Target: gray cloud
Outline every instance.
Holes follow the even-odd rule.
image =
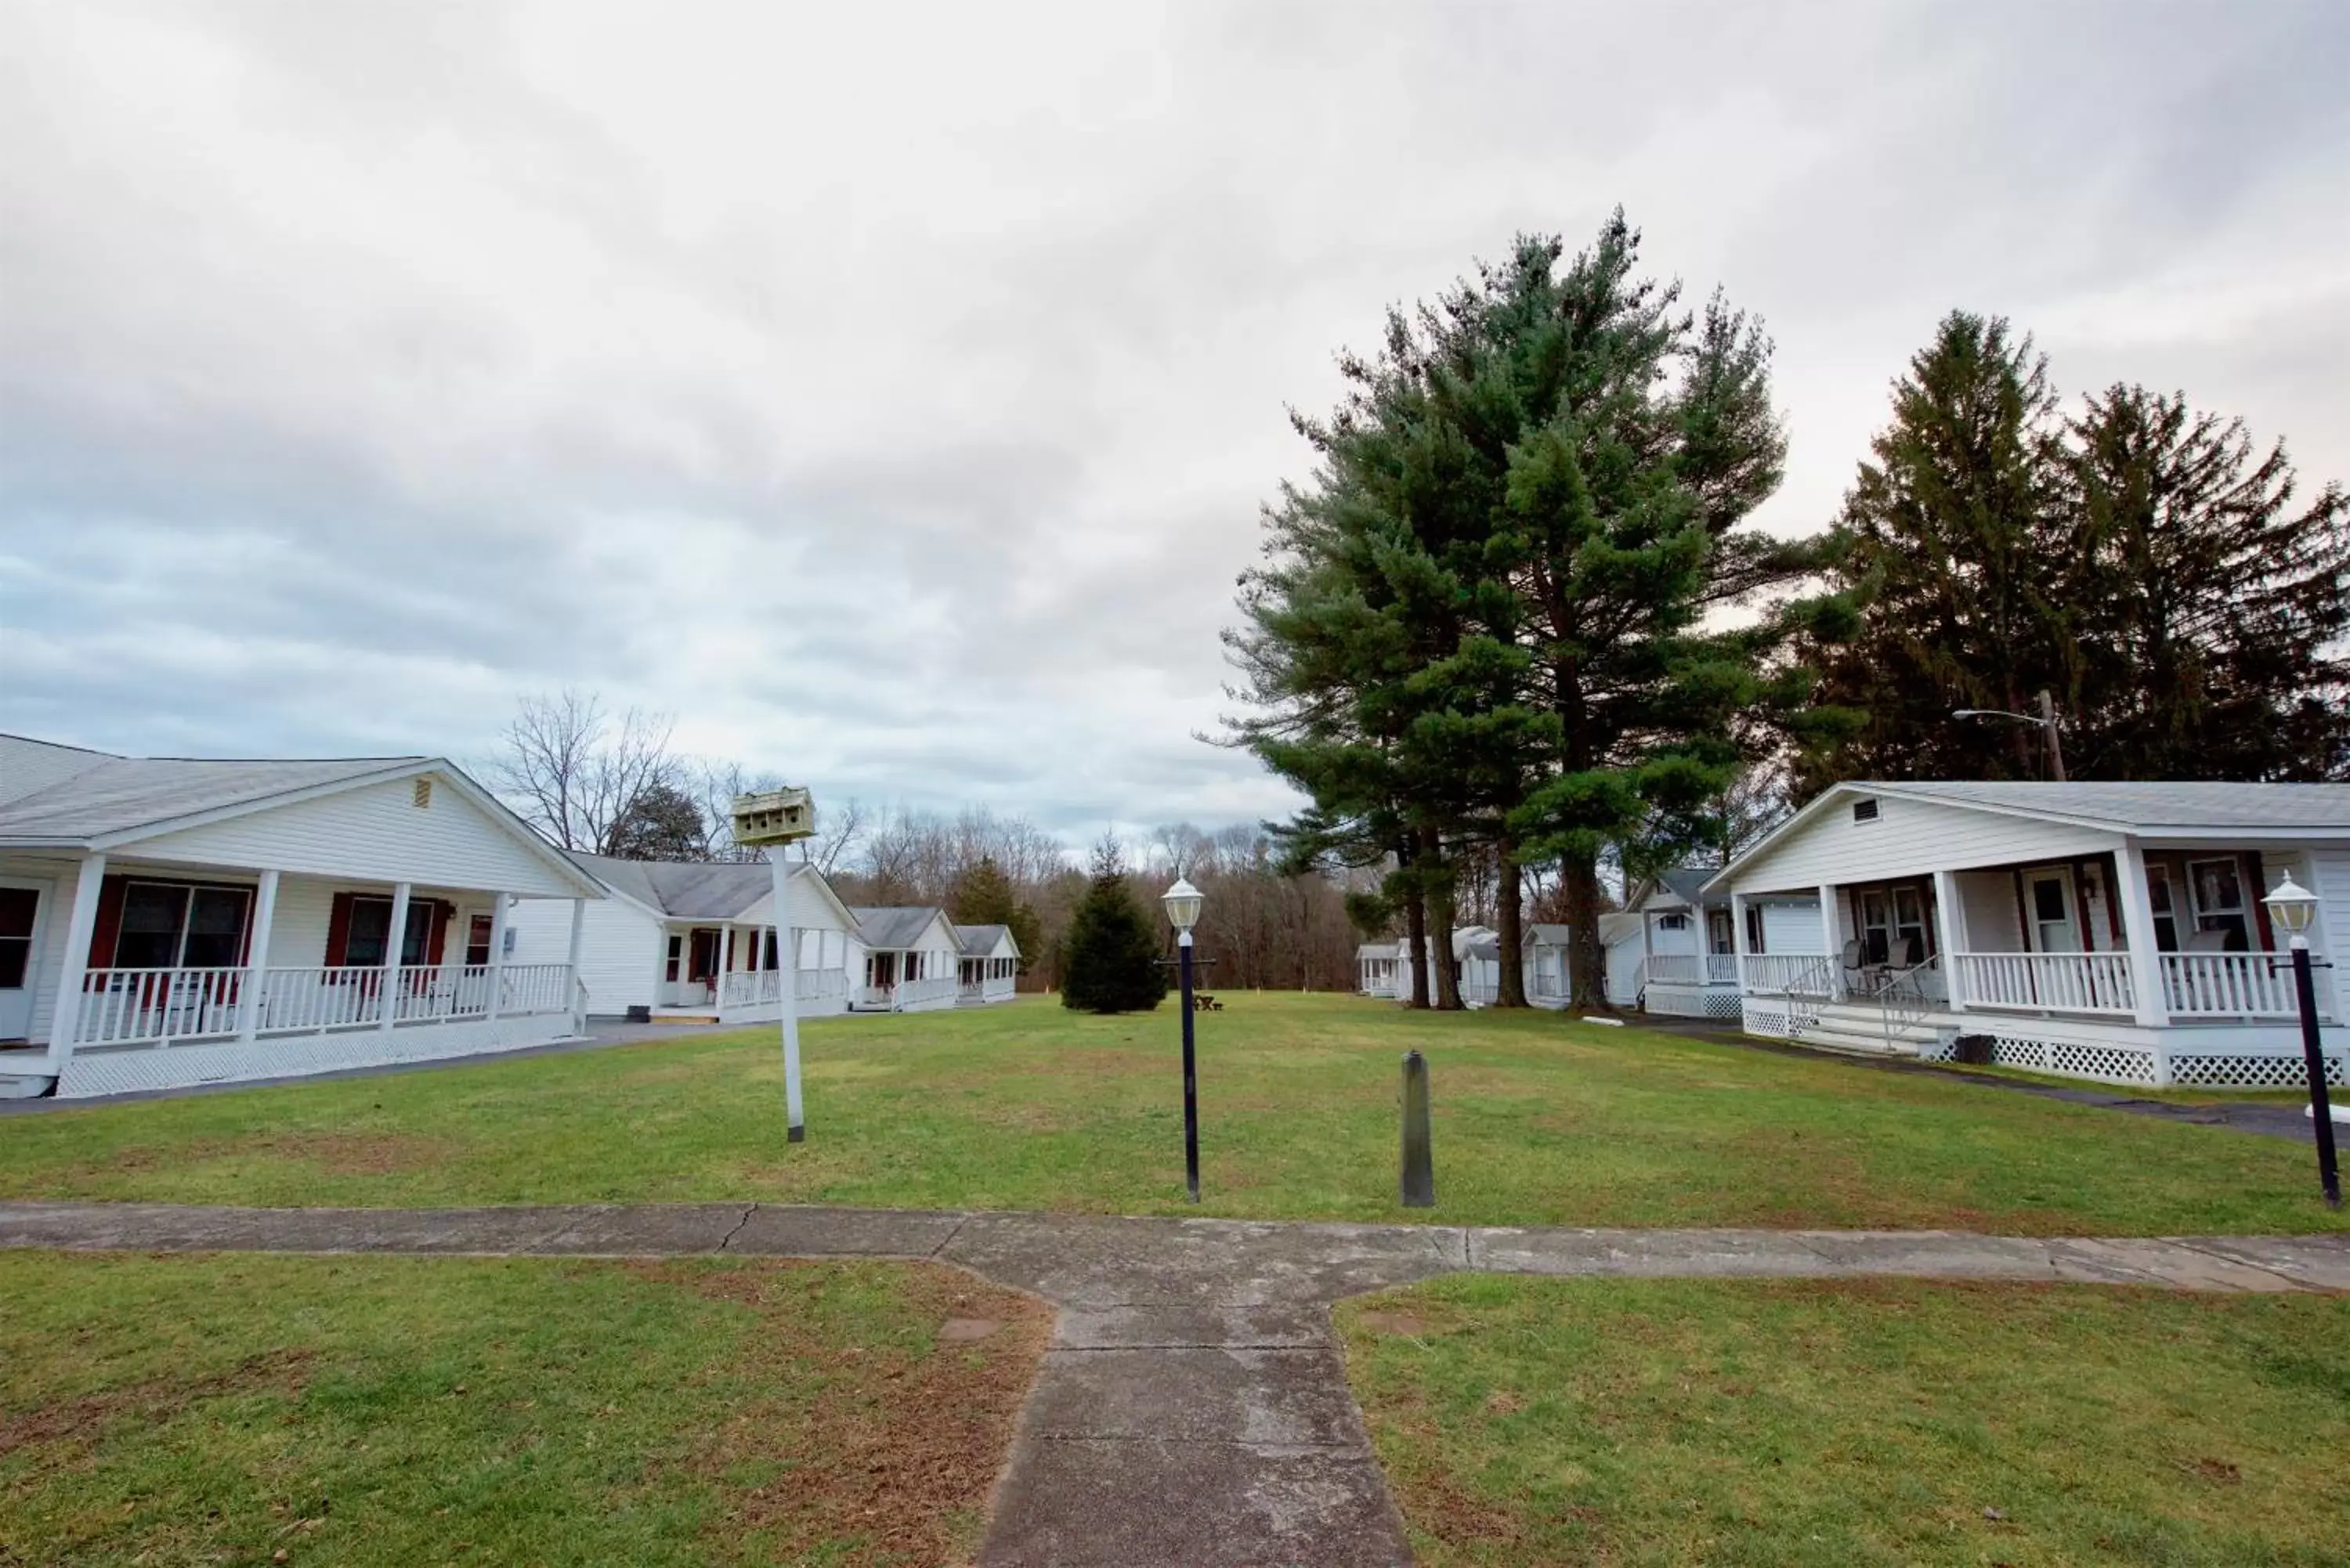
[[[1795,448],[1768,526],[1807,531],[1830,516],[1904,361],[1952,305],[2006,313],[2039,336],[2071,392],[2124,378],[2178,388],[2291,442],[2308,482],[2349,476],[2350,114],[2337,88],[2350,26],[2332,5],[1979,6],[1217,6],[791,10],[749,5],[88,4],[0,10],[0,726],[130,751],[485,753],[517,694],[572,684],[679,715],[681,742],[842,793],[1026,812],[1080,842],[1103,824],[1280,815],[1291,798],[1243,758],[1192,741],[1220,713],[1232,577],[1254,556],[1257,504],[1306,467],[1284,410],[1329,402],[1337,347],[1372,342],[1385,305],[1430,294],[1522,228],[1586,235],[1618,201],[1647,231],[1651,265],[1767,317]]]

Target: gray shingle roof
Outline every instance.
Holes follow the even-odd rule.
[[[637,861],[570,851],[570,858],[610,888],[666,914],[681,919],[732,919],[745,911],[773,891],[772,867],[765,863],[712,863]]]
[[[158,826],[219,809],[265,803],[276,796],[429,763],[433,758],[406,757],[301,760],[108,759],[57,783],[0,805],[0,841],[73,845]]]
[[[1399,956],[1403,944],[1393,941],[1381,943],[1365,943],[1357,945],[1357,959],[1392,959]]]
[[[858,924],[859,940],[869,949],[886,950],[910,949],[920,939],[927,926],[943,913],[938,907],[852,907],[850,911]]]
[[[1707,882],[1719,874],[1720,867],[1684,867],[1665,871],[1659,875],[1659,889],[1644,904],[1644,908],[1669,909],[1678,905],[1695,906],[1703,901],[1701,896]]]
[[[1529,922],[1525,925],[1523,939],[1524,945],[1536,946],[1565,946],[1570,939],[1571,928],[1564,923]]]
[[[965,956],[984,957],[991,953],[998,942],[1007,932],[1007,928],[1000,923],[954,926],[961,953]]]
[[[2350,784],[2263,784],[2220,782],[1927,782],[1854,783],[1849,790],[2036,815],[2130,830],[2210,829],[2235,831],[2305,828],[2350,829]]]

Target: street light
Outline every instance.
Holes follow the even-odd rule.
[[[2317,911],[2317,897],[2298,886],[2288,873],[2263,901],[2273,925],[2288,933],[2322,1186],[2329,1207],[2341,1207],[2340,1179],[2317,1014],[2313,962],[2306,935]]]
[[[1197,1203],[1200,1192],[1194,1034],[1192,929],[1205,902],[1202,894],[1181,877],[1162,894],[1162,903],[1178,936],[1180,977],[1182,1019],[1182,1060],[1187,1186],[1191,1200]]]
[[[2033,714],[2009,711],[1964,708],[1952,711],[1954,720],[1979,717],[2009,719],[2041,727],[2047,742],[2053,776],[2055,782],[2066,782],[2067,777],[2061,749],[2058,723],[2050,691],[2043,689],[2037,693],[2039,713]]]

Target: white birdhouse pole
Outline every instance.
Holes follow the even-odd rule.
[[[785,789],[737,796],[732,806],[733,835],[738,844],[765,847],[771,867],[773,884],[773,917],[777,934],[781,1027],[787,1112],[787,1141],[796,1143],[806,1139],[796,1006],[797,931],[792,923],[786,846],[814,834],[814,809],[807,790]]]

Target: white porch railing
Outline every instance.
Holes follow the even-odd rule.
[[[723,974],[719,1005],[723,1009],[779,1003],[781,1000],[781,970],[754,971],[735,971]]]
[[[1712,985],[1736,985],[1739,981],[1739,958],[1735,953],[1710,953],[1705,956],[1705,976],[1707,983]]]
[[[1967,1006],[2114,1015],[2133,1015],[2135,1005],[2130,954],[2124,952],[2086,953],[1962,953],[1950,956],[1960,995]]]
[[[901,1009],[953,1002],[959,981],[954,975],[938,975],[900,981],[895,988],[894,1002]]]
[[[1743,989],[1752,994],[1783,995],[1825,999],[1835,995],[1835,971],[1829,958],[1820,955],[1794,953],[1748,954],[1742,961]]]
[[[248,969],[109,969],[90,971],[74,1036],[77,1046],[172,1044],[236,1037],[250,1021],[256,1033],[289,1034],[380,1025],[389,993],[395,1025],[490,1017],[494,975],[498,979],[495,1012],[499,1017],[572,1011],[574,981],[567,963],[504,966],[406,966],[395,971],[367,967]]]
[[[796,971],[795,995],[799,1002],[831,1002],[843,998],[847,991],[846,970],[837,969],[802,970]]]
[[[2289,953],[2239,952],[2231,953],[2165,953],[2160,960],[2165,1005],[2178,1018],[2232,1017],[2295,1019],[2299,1014]],[[2325,987],[2319,987],[2319,1014],[2330,1017]]]
[[[1693,986],[1701,983],[1700,960],[1697,954],[1654,954],[1646,959],[1648,981],[1651,983]]]

